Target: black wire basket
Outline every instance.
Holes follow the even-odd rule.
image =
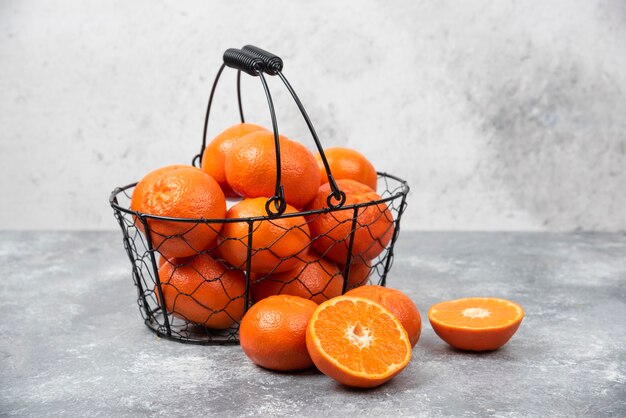
[[[378,171],[378,199],[354,204],[346,204],[346,196],[333,177],[317,134],[300,100],[282,72],[283,63],[280,57],[248,44],[241,49],[228,49],[212,86],[205,117],[202,147],[191,163],[197,167],[201,165],[206,142],[209,117],[215,91],[225,66],[237,70],[237,95],[240,120],[244,123],[240,83],[242,72],[260,78],[267,100],[273,128],[277,165],[275,194],[264,204],[267,215],[245,218],[197,219],[157,216],[132,210],[130,203],[136,183],[116,188],[110,196],[109,200],[122,231],[124,246],[132,266],[132,276],[138,292],[137,301],[146,326],[161,337],[187,343],[206,344],[237,344],[240,319],[251,305],[269,294],[292,293],[320,302],[366,283],[384,285],[394,257],[393,249],[400,231],[400,221],[405,208],[409,187],[403,179]],[[281,179],[280,146],[276,114],[265,75],[279,77],[295,101],[310,131],[328,176],[329,194],[322,209],[294,212],[288,211]],[[162,250],[171,244],[192,246],[187,238],[204,231],[217,235],[216,244],[210,248],[193,248],[192,256],[166,259]],[[286,255],[276,250],[283,237],[296,233],[308,235],[307,245],[294,253]],[[281,228],[283,234],[272,242],[261,243],[255,240],[261,228],[270,227]],[[228,263],[222,254],[234,245],[245,252],[242,262]],[[276,263],[260,272],[254,268],[253,261],[261,255],[270,256]],[[247,232],[242,236],[234,237],[223,233],[226,224],[242,226]],[[330,220],[335,227],[313,234],[313,227],[322,220]],[[307,278],[311,275],[327,279],[313,283]],[[182,271],[188,280],[184,283],[179,280]],[[169,225],[168,233],[163,233],[161,225]],[[284,227],[288,218],[290,227]]]

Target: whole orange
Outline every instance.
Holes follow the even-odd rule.
[[[306,346],[306,330],[310,319],[318,305],[314,302],[300,297],[288,295],[278,295],[269,297],[253,305],[244,316],[241,322],[239,332],[240,344],[245,354],[257,365],[274,370],[285,371],[309,368],[313,365]]]
[[[345,295],[365,298],[377,302],[386,308],[397,317],[407,332],[412,348],[418,342],[421,332],[421,317],[417,308],[411,299],[401,291],[376,285],[369,285],[356,288],[349,291]]]
[[[348,208],[327,213],[308,215],[313,248],[326,257],[343,265],[347,263],[347,259],[353,220],[354,210]],[[360,257],[365,260],[371,260],[382,252],[391,239],[394,230],[393,217],[386,203],[379,203],[359,208],[356,214],[356,221],[352,251],[353,258]],[[346,200],[344,206],[354,205],[383,199],[370,188],[354,180],[346,179],[341,179],[336,181],[338,186],[346,195]],[[306,209],[317,210],[327,208],[327,198],[330,193],[330,187],[328,183],[320,186],[317,195]]]
[[[341,147],[332,147],[324,150],[324,152],[332,174],[335,179],[351,179],[366,185],[375,191],[377,188],[377,173],[373,165],[365,156],[353,149]],[[318,152],[316,159],[320,170],[321,184],[328,183],[328,177],[320,155]]]
[[[294,269],[284,272],[265,275],[255,275],[255,280],[251,287],[252,300],[256,302],[272,295],[283,294],[298,296],[320,303],[333,297],[341,295],[343,287],[343,278],[337,265],[333,262],[325,259],[312,252],[298,256],[300,260]]]
[[[194,167],[177,165],[160,168],[148,174],[135,187],[131,201],[131,209],[144,214],[178,218],[189,218],[220,219],[224,217],[226,212],[225,196],[216,181],[203,171]],[[183,257],[194,255],[206,248],[217,236],[221,228],[221,223],[166,221],[147,218],[152,246],[166,258]],[[145,232],[144,224],[136,217],[135,222],[138,229]]]
[[[303,216],[276,218],[225,223],[220,233],[217,250],[219,255],[236,268],[246,269],[249,240],[251,236],[251,261],[250,270],[258,273],[281,272],[295,268],[299,261],[294,256],[306,252],[310,244],[310,237],[309,228]],[[229,209],[226,215],[227,219],[263,217],[267,216],[265,206],[267,198],[262,197],[251,199],[245,199],[239,202]],[[297,213],[296,209],[288,205],[285,214]]]
[[[233,145],[225,160],[225,170],[227,181],[234,191],[245,197],[251,198],[258,197],[270,197],[275,194],[276,172],[276,156],[274,136],[272,132],[262,131],[257,131],[244,136]],[[281,178],[287,203],[299,209],[305,206],[315,195],[320,184],[319,171],[313,154],[302,145],[283,136],[280,136]]]
[[[162,265],[159,271],[159,275],[167,312],[191,322],[211,328],[224,329],[233,325],[243,317],[245,306],[246,278],[243,272],[226,267],[223,263],[206,254],[200,254],[194,257],[183,260],[175,259]],[[155,290],[158,300],[158,292]]]
[[[250,133],[258,131],[268,131],[259,125],[248,123],[242,123],[230,127],[222,132],[211,141],[204,149],[202,159],[202,170],[213,177],[218,183],[227,197],[233,197],[237,196],[227,182],[224,168],[226,157],[236,142],[244,136]]]

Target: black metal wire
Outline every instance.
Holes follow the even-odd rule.
[[[161,282],[159,278],[158,271],[159,271],[154,255],[154,251],[152,243],[152,237],[151,230],[149,226],[147,221],[144,216],[138,216],[138,217],[144,228],[147,244],[148,254],[149,252],[153,271],[155,274],[155,280],[158,293],[159,297],[159,304],[163,312],[167,311],[166,305],[166,301],[163,294]],[[166,334],[171,337],[171,330],[168,315],[163,315],[163,316],[165,322]]]
[[[209,98],[205,115],[203,132],[202,143],[201,149],[199,154],[195,156],[192,161],[192,165],[197,166],[201,166],[203,154],[206,147],[207,131],[210,112],[215,92],[217,86],[222,73],[226,65],[222,64],[219,69],[213,83]]]
[[[326,202],[330,208],[340,207],[345,203],[346,195],[339,188],[332,174],[323,148],[312,123],[304,107],[295,91],[282,72],[283,67],[283,63],[282,59],[274,54],[252,45],[245,45],[242,50],[262,60],[263,64],[262,71],[270,75],[278,75],[281,80],[288,90],[300,111],[307,125],[315,143],[325,169],[329,182],[331,193],[328,197]],[[239,106],[241,110],[241,100],[239,95]],[[336,199],[336,204],[332,201]]]
[[[251,271],[252,255],[253,241],[253,237],[254,221],[248,221],[248,229],[246,255],[246,268],[245,272],[246,276],[246,289],[245,293],[246,297],[246,305],[244,306],[249,306],[250,300],[249,295],[251,276],[250,278]]]
[[[355,236],[357,228],[356,229],[359,207],[354,207],[353,212],[351,223],[350,235],[348,247],[347,252],[347,257],[345,262],[344,281],[342,293],[345,293],[347,288],[349,277],[350,270],[352,259],[352,254]]]
[[[284,191],[281,179],[281,161],[280,144],[277,120],[271,94],[265,78],[262,73],[258,73],[265,92],[271,117],[275,144],[276,168],[276,173],[275,194],[266,202],[265,209],[269,216],[273,217],[283,214],[287,206],[286,200],[284,195]],[[276,211],[272,210],[272,204]]]
[[[223,60],[224,64],[232,68],[248,73],[249,75],[256,76],[264,69],[263,60],[247,51],[234,48],[228,48],[223,55]]]
[[[316,145],[325,169],[329,182],[331,192],[326,201],[329,207],[334,208],[340,207],[345,203],[346,197],[345,193],[339,189],[333,176],[324,151],[320,141],[307,113],[299,98],[286,78],[281,71],[276,72],[292,96],[302,115],[308,127]],[[334,198],[338,202],[336,203],[331,202]]]
[[[134,183],[121,187],[115,189],[110,196],[109,203],[113,208],[125,213],[138,216],[142,216],[148,219],[179,222],[196,223],[200,221],[208,223],[234,223],[245,222],[249,220],[256,221],[261,221],[273,219],[273,217],[267,216],[261,216],[245,218],[229,218],[225,219],[221,218],[179,218],[155,215],[138,212],[122,206],[114,201],[114,197],[118,194],[136,186],[138,183]],[[404,180],[387,173],[381,172],[376,172],[380,176],[398,181],[400,185],[395,193],[391,194],[387,197],[376,200],[350,205],[343,206],[340,208],[326,208],[290,213],[284,213],[279,216],[282,218],[288,218],[302,216],[308,216],[332,212],[338,209],[349,209],[366,207],[371,205],[387,203],[396,199],[409,192],[408,183]]]
[[[242,124],[246,122],[245,121],[242,104],[241,93],[241,71],[237,71],[237,96],[239,112],[240,116],[240,120]]]
[[[391,267],[393,261],[394,255],[394,247],[400,231],[400,224],[401,218],[403,213],[406,208],[406,199],[408,192],[408,185],[407,188],[407,193],[403,194],[401,199],[400,208],[398,212],[397,216],[395,220],[395,226],[390,244],[389,245],[389,251],[386,263],[384,270],[384,273],[381,278],[381,285],[384,286],[386,285],[386,280],[387,274]]]
[[[130,261],[132,265],[133,271],[133,279],[138,291],[139,297],[142,299],[144,312],[145,312],[146,316],[150,316],[148,305],[145,295],[140,276],[138,272],[134,260],[135,262],[131,249],[131,244],[128,236],[125,232],[123,238],[125,250]],[[124,232],[123,215],[119,211],[115,211],[114,213],[120,227]],[[116,195],[114,199],[117,205],[117,198]]]
[[[276,55],[269,52],[258,47],[251,45],[245,45],[241,50],[248,52],[257,57],[263,60],[263,71],[270,75],[275,75],[282,71],[283,67],[283,62],[281,58]]]
[[[409,188],[404,181],[388,174],[380,173],[379,178],[384,187],[380,194],[389,195],[383,199],[339,208],[310,211],[294,214],[287,214],[274,218],[268,216],[249,218],[211,220],[167,218],[138,213],[129,209],[130,201],[133,185],[115,189],[110,198],[111,203],[124,235],[124,240],[133,269],[133,275],[139,294],[138,303],[147,326],[158,335],[168,339],[189,343],[206,344],[229,344],[238,342],[237,324],[227,330],[214,330],[189,323],[173,316],[173,312],[168,312],[165,303],[168,299],[161,286],[156,259],[160,247],[154,248],[152,234],[159,235],[151,229],[152,220],[166,220],[177,223],[193,221],[195,225],[204,224],[225,224],[233,222],[244,222],[247,226],[247,234],[240,240],[246,249],[246,259],[241,268],[245,269],[246,285],[245,293],[239,297],[244,298],[246,307],[255,301],[250,297],[252,279],[250,272],[252,257],[262,251],[271,251],[271,248],[263,249],[255,248],[253,239],[255,230],[264,222],[278,222],[282,219],[306,215],[307,223],[319,216],[349,211],[350,235],[336,244],[340,246],[346,245],[348,249],[348,263],[342,269],[343,282],[341,286],[342,294],[355,284],[350,282],[355,259],[354,248],[355,233],[369,226],[358,224],[358,216],[365,209],[379,205],[382,214],[384,208],[388,208],[394,221],[392,225],[394,233],[390,241],[376,259],[371,261],[369,283],[382,285],[392,264],[393,249],[399,233],[399,221],[406,205],[406,194]],[[322,289],[317,292],[311,292],[311,297],[326,291]],[[181,239],[177,235],[159,239]],[[143,234],[137,229],[138,225],[142,225],[144,229]],[[300,277],[296,276],[290,281],[299,281]],[[209,253],[204,250],[197,253],[200,255]],[[263,277],[259,280],[271,280],[271,277]],[[182,262],[184,266],[185,261],[173,261],[177,263]],[[358,260],[365,261],[360,255]],[[326,254],[319,254],[320,259]]]
[[[223,260],[226,270],[245,269],[245,292],[240,295],[231,295],[227,305],[236,300],[243,299],[244,312],[255,301],[251,296],[253,280],[251,276],[252,258],[260,252],[267,251],[277,257],[280,264],[294,258],[307,265],[321,260],[331,248],[312,261],[296,255],[284,258],[273,253],[271,245],[266,248],[254,248],[253,238],[255,230],[264,222],[276,223],[287,234],[293,228],[300,229],[318,217],[345,211],[351,211],[349,235],[333,244],[342,248],[347,244],[347,253],[344,267],[338,267],[342,277],[341,293],[346,292],[352,285],[350,276],[356,255],[366,266],[364,279],[371,283],[385,285],[387,274],[393,263],[393,249],[400,232],[400,219],[406,207],[406,197],[409,191],[406,181],[387,173],[378,173],[379,179],[385,186],[380,199],[351,205],[345,205],[345,194],[337,187],[315,129],[296,93],[282,73],[282,60],[273,54],[252,46],[246,46],[243,51],[231,49],[225,53],[224,63],[220,68],[213,83],[206,110],[201,152],[193,158],[193,165],[201,165],[206,142],[209,117],[216,88],[226,65],[237,69],[237,97],[241,122],[245,122],[241,97],[241,71],[260,78],[268,102],[274,135],[277,164],[277,179],[275,193],[266,203],[267,215],[243,218],[213,219],[177,218],[141,213],[130,209],[131,192],[137,183],[117,188],[110,194],[109,201],[123,233],[123,241],[128,257],[131,262],[133,279],[138,291],[138,304],[147,327],[161,337],[185,343],[206,344],[238,344],[238,317],[233,317],[226,307],[214,310],[195,297],[193,293],[183,295],[199,306],[210,311],[209,316],[225,313],[236,323],[226,330],[217,330],[189,322],[172,302],[171,312],[162,287],[157,258],[165,241],[173,239],[192,245],[184,236],[203,224],[219,231],[224,224],[243,222],[247,225],[248,234],[239,240],[246,248],[246,261],[240,266],[230,266]],[[329,179],[331,192],[327,200],[328,207],[294,213],[284,213],[286,203],[281,182],[280,144],[277,119],[270,91],[263,73],[270,75],[278,75],[294,99],[309,129],[319,151]],[[364,228],[372,235],[368,225],[359,225],[358,215],[369,207],[377,207],[382,216],[388,217],[393,233],[386,245],[382,245],[377,236],[371,244],[381,246],[379,256],[367,261],[361,254],[354,254],[355,234]],[[332,278],[320,289],[309,289],[300,277],[304,267],[279,289],[294,283],[307,289],[311,296],[327,298],[331,281],[336,277],[335,273],[324,270]],[[166,236],[150,227],[154,225],[170,222],[180,225],[190,224],[175,235]],[[306,223],[286,229],[278,223],[282,220],[302,216]],[[209,255],[217,258],[216,249],[210,250],[197,248],[195,257]],[[190,261],[166,259],[175,269],[187,265]],[[261,276],[255,276],[254,283],[271,280],[271,272]],[[221,277],[209,278],[202,276],[205,281],[219,280],[222,288],[226,289]],[[319,235],[308,245],[313,246]],[[221,239],[234,240],[218,235]],[[122,204],[118,198],[125,198]],[[332,197],[337,203],[330,202]]]

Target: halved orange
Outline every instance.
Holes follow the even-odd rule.
[[[474,297],[447,301],[436,304],[429,309],[428,316],[435,333],[446,342],[457,349],[475,351],[483,351],[494,350],[505,344],[516,332],[524,316],[523,308],[518,304],[504,299],[494,298],[478,298]]]
[[[378,303],[361,297],[340,296],[322,303],[316,309],[308,325],[306,337],[307,348],[312,360],[319,370],[341,384],[357,387],[374,387],[385,383],[403,370],[408,364],[411,358],[412,350],[408,335],[399,320],[389,311]]]
[[[350,296],[362,297],[379,303],[389,310],[395,317],[399,319],[408,334],[412,347],[414,347],[418,341],[421,333],[421,316],[414,302],[404,293],[399,290],[377,285],[367,285],[355,288],[345,293],[345,295]]]

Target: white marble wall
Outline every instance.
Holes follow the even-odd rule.
[[[433,229],[626,230],[626,4],[623,0],[585,1],[298,1],[51,1],[1,0],[0,7],[0,217],[1,229],[117,229],[107,198],[112,188],[137,180],[143,173],[164,164],[189,162],[200,146],[203,112],[211,82],[225,48],[253,43],[280,54],[285,59],[285,71],[304,101],[325,145],[354,146],[372,159],[378,169],[406,178],[412,188],[404,221],[404,229]],[[233,73],[229,73],[217,99],[211,134],[236,121]],[[286,94],[275,93],[282,133],[307,142],[306,128]],[[251,120],[267,124],[267,114],[258,80],[244,80],[246,110]]]

